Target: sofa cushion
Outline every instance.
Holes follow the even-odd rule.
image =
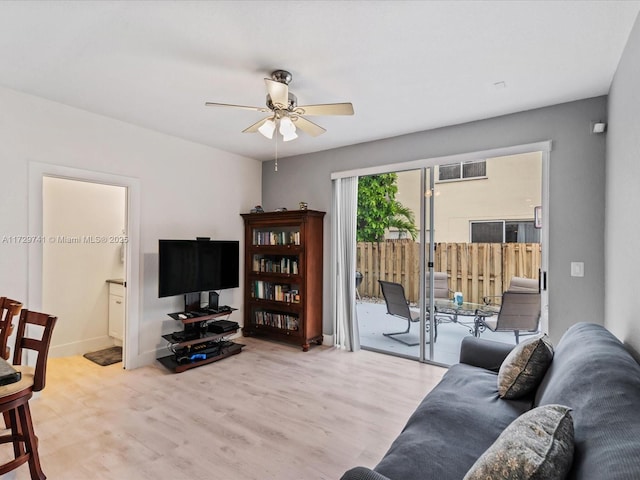
[[[573,423],[569,408],[561,405],[550,405],[533,409],[516,419],[504,430],[496,441],[475,463],[463,480],[507,479],[536,480],[561,480],[565,478],[571,466],[574,448]]]
[[[388,478],[366,467],[359,466],[351,469],[346,472],[343,475],[340,480],[389,480]]]
[[[409,419],[401,434],[397,437],[384,457],[374,470],[393,480],[424,480],[430,478],[441,480],[455,479],[460,480],[478,458],[498,437],[503,430],[517,417],[532,407],[532,398],[513,400],[499,399],[497,391],[497,373],[465,364],[456,364],[449,369],[436,388],[429,393]]]
[[[569,478],[578,478],[582,480],[624,480],[640,477],[640,366],[615,337],[602,326],[588,323],[578,323],[569,329],[558,344],[553,361],[537,391],[535,399],[537,405],[562,404],[571,407],[574,421],[575,439],[574,463]]]
[[[522,397],[535,390],[543,378],[553,358],[553,347],[546,334],[523,342],[516,346],[504,360],[498,372],[498,390],[500,397],[507,399],[513,399]]]
[[[465,336],[462,340],[460,347],[460,354],[459,361],[466,364],[498,372],[502,363],[511,351],[514,345],[469,336]]]

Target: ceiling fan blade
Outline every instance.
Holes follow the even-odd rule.
[[[242,109],[261,112],[265,112],[263,113],[269,112],[269,109],[264,107],[256,107],[239,105],[231,104],[216,103],[212,102],[206,102],[205,105],[206,106],[225,107],[229,107]]]
[[[288,107],[288,87],[286,84],[282,83],[266,78],[265,77],[265,82],[268,93],[274,106],[279,106],[285,109]]]
[[[300,116],[293,118],[294,125],[299,128],[304,132],[314,137],[315,137],[327,131],[322,127]]]
[[[258,129],[267,121],[273,118],[274,117],[270,116],[264,118],[243,130],[243,133],[254,133],[258,132]]]
[[[353,115],[354,113],[353,105],[350,103],[335,103],[331,104],[323,104],[311,105],[297,106],[294,112],[304,115]]]

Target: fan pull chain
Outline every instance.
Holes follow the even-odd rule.
[[[277,172],[278,170],[278,134],[276,131],[275,136],[275,170],[273,171]]]

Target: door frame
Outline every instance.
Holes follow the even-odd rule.
[[[548,293],[549,225],[550,198],[549,193],[549,177],[552,141],[548,140],[532,143],[500,147],[490,149],[395,163],[336,172],[331,173],[331,180],[342,178],[363,176],[429,168],[433,169],[436,165],[469,161],[481,158],[493,158],[535,152],[541,152],[542,160],[542,190],[541,194],[542,220],[542,236],[541,269],[540,273],[541,281],[541,313],[540,328],[541,332],[548,333],[548,314],[549,310]],[[419,362],[435,363],[425,358],[426,349],[423,341],[421,341]],[[420,234],[423,239],[425,226],[423,220]],[[421,337],[424,333],[424,324],[421,329]],[[422,181],[423,191],[426,186],[424,180]],[[420,207],[424,212],[424,203]],[[421,262],[425,264],[423,255]]]
[[[41,238],[43,233],[43,177],[54,177],[122,187],[126,188],[126,220],[128,240],[126,247],[125,279],[127,288],[125,322],[123,344],[123,369],[133,369],[141,365],[139,347],[139,330],[140,316],[139,307],[140,263],[140,181],[136,178],[37,162],[29,162],[28,191],[28,233],[33,238]],[[29,243],[28,248],[28,284],[27,291],[29,308],[39,311],[42,309],[43,253],[42,243]]]

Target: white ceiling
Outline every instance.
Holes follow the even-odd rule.
[[[353,102],[354,117],[312,117],[328,131],[315,139],[305,135],[278,147],[281,157],[312,152],[606,94],[631,29],[640,9],[640,1],[145,1],[14,1],[0,1],[0,85],[259,160],[273,159],[275,141],[241,131],[265,115],[256,112],[204,107],[204,101],[263,106],[265,101],[264,79],[275,69],[287,69],[294,75],[290,87],[300,104]],[[497,82],[506,82],[506,88],[495,88]]]

